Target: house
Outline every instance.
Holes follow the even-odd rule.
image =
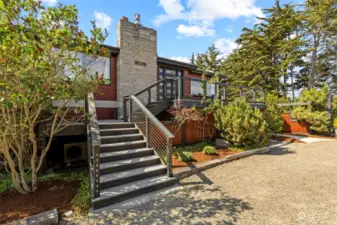
[[[94,116],[88,122],[73,125],[57,134],[47,157],[48,161],[52,164],[58,164],[62,167],[66,162],[70,165],[76,165],[88,159],[90,171],[93,209],[97,209],[165,187],[177,181],[172,175],[172,146],[174,142],[179,143],[185,143],[189,141],[186,137],[193,132],[201,132],[196,129],[184,127],[180,134],[181,142],[170,131],[160,120],[165,119],[165,111],[174,104],[182,104],[187,107],[191,106],[204,107],[199,98],[202,94],[202,74],[195,65],[157,56],[157,34],[156,30],[142,26],[140,22],[140,16],[136,15],[135,23],[131,22],[125,17],[120,18],[117,28],[117,46],[104,46],[110,50],[110,58],[100,57],[94,63],[94,68],[107,79],[112,81],[105,85],[100,85],[97,92],[89,95],[85,102],[86,111]],[[220,97],[226,102],[225,90],[228,84],[224,83],[206,85],[206,95],[211,98]],[[241,95],[246,90],[250,90],[253,94],[254,101],[259,90],[253,88],[239,87]],[[39,127],[41,135],[44,128],[48,125]],[[197,135],[192,134],[194,142]],[[252,104],[261,104],[256,101]]]

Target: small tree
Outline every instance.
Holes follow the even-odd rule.
[[[100,47],[105,38],[101,29],[96,27],[94,21],[90,39],[78,28],[77,11],[76,7],[59,5],[56,7],[44,8],[39,1],[31,0],[18,0],[14,1],[0,0],[0,126],[0,154],[4,159],[11,173],[13,184],[17,191],[24,194],[37,189],[37,174],[41,168],[45,157],[50,147],[55,134],[73,122],[83,118],[82,107],[72,108],[72,104],[84,99],[87,94],[95,90],[96,82],[92,79],[93,75],[87,67],[89,63],[79,63],[79,53],[90,54],[93,59],[99,54],[105,54],[105,50]],[[45,146],[41,146],[41,137],[36,132],[38,124],[48,122],[48,129],[44,131],[49,138]],[[58,106],[54,105],[55,101],[58,102]],[[27,171],[31,176],[27,178]],[[28,181],[31,180],[31,187]]]

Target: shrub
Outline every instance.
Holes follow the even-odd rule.
[[[212,146],[205,146],[202,152],[206,155],[216,155],[217,153],[216,154],[216,149]]]
[[[184,162],[192,161],[194,160],[193,155],[191,152],[183,151],[184,152],[179,152],[179,156],[178,157],[179,161]]]
[[[237,98],[232,102],[225,107],[221,107],[216,110],[215,117],[215,126],[220,132],[221,136],[227,140],[232,145],[239,147],[255,147],[264,146],[268,144],[271,136],[271,131],[267,123],[264,118],[263,113],[259,109],[255,108],[253,109],[250,104],[248,104],[244,98]]]
[[[264,115],[265,119],[268,124],[269,128],[272,132],[277,133],[281,132],[283,129],[283,120],[281,116],[283,109],[277,105],[281,102],[286,102],[287,100],[283,98],[281,98],[276,95],[275,95],[268,93],[266,96],[266,105],[267,109],[265,110]]]
[[[326,85],[320,90],[314,88],[307,90],[303,90],[300,97],[300,102],[311,102],[311,105],[307,107],[300,107],[296,108],[293,112],[293,117],[298,120],[302,120],[307,122],[310,124],[310,128],[315,131],[321,133],[325,133],[329,131],[329,118],[328,114],[326,110],[326,105],[329,93],[328,86]]]
[[[300,107],[296,108],[293,112],[293,116],[298,120],[303,120],[309,123],[310,125],[310,129],[311,129],[320,133],[325,133],[329,131],[328,126],[329,128],[329,119],[327,111],[317,111],[313,110],[311,106],[306,107],[308,108]]]

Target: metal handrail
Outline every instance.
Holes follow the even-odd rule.
[[[96,112],[96,107],[93,93],[89,93],[85,100],[85,124],[87,131],[87,146],[88,156],[89,172],[91,195],[92,199],[100,196],[100,171],[99,167],[100,163],[100,150],[101,142]]]
[[[174,135],[154,116],[138,98],[134,94],[124,98],[123,104],[124,112],[124,121],[127,121],[127,117],[129,122],[133,122],[138,127],[145,137],[146,141],[146,146],[151,147],[155,150],[156,154],[160,157],[161,161],[167,164],[167,174],[169,177],[173,176],[172,169],[172,146]],[[127,112],[126,108],[127,106],[127,102],[129,102],[129,118],[127,116]]]
[[[150,89],[154,87],[159,85],[161,83],[167,80],[173,80],[168,78],[164,78],[160,80],[145,88],[144,89],[137,92],[132,95],[137,96],[143,93],[144,93]]]
[[[152,122],[156,124],[161,131],[165,134],[167,138],[173,138],[175,137],[160,121],[148,110],[136,96],[132,95],[130,97],[141,109]]]

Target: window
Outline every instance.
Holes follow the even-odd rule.
[[[202,83],[198,81],[192,80],[191,83],[191,95],[198,96],[202,96]]]
[[[209,97],[214,97],[215,95],[215,84],[213,84],[207,83],[206,86],[206,95]]]
[[[202,90],[202,85],[201,81],[197,81],[193,80],[191,82],[191,95],[197,96],[201,96],[203,95]],[[214,97],[215,95],[215,84],[206,83],[206,95],[209,97]]]
[[[111,78],[110,73],[110,58],[106,57],[101,57],[93,58],[88,55],[86,55],[82,54],[81,59],[81,65],[83,66],[87,66],[88,70],[88,73],[91,75],[98,75],[98,77],[102,77],[104,79],[109,79]]]
[[[81,53],[72,53],[73,57],[74,57],[78,58],[78,62],[74,64],[74,66],[78,65],[79,66],[86,67],[88,75],[101,77],[104,79],[109,79],[111,78],[110,73],[110,58],[106,57],[100,57],[94,58],[89,55],[88,55]],[[71,68],[71,66],[66,66],[66,67],[64,72],[66,76],[73,77],[75,68]]]

